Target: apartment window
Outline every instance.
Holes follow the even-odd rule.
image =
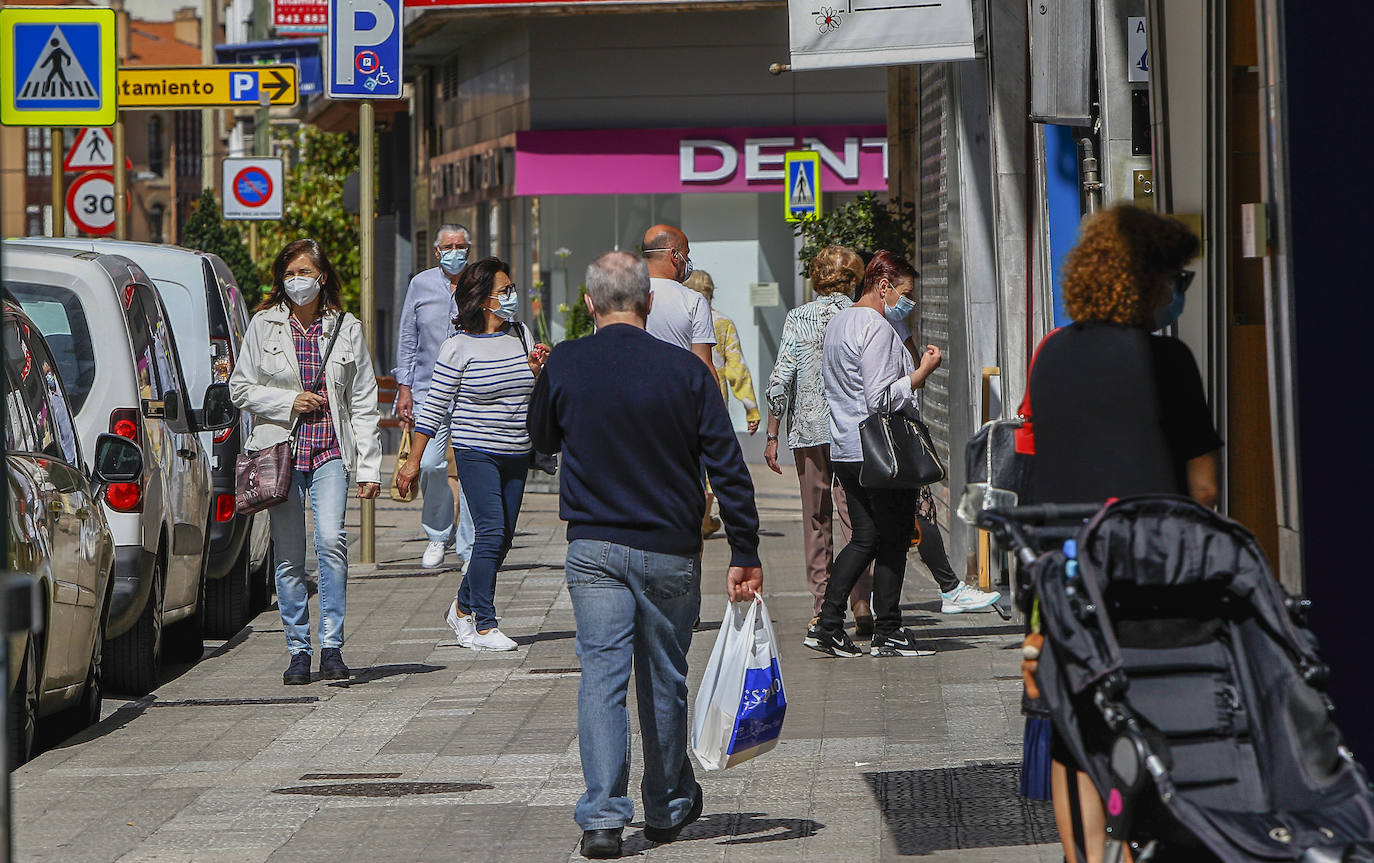
[[[147,119],[147,150],[148,170],[161,177],[164,173],[163,120],[161,116],[155,114]]]
[[[165,213],[165,206],[160,203],[155,203],[149,209],[147,215],[149,242],[156,243],[162,243],[166,242],[164,235]]]
[[[44,129],[29,127],[26,131],[26,175],[32,177],[51,176],[51,155]]]

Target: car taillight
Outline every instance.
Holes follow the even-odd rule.
[[[113,483],[105,489],[105,500],[112,510],[123,512],[133,512],[141,510],[142,498],[142,481],[123,483]],[[141,419],[139,410],[131,408],[118,408],[111,411],[109,432],[141,444]]]
[[[137,511],[141,505],[142,492],[140,483],[115,483],[108,486],[105,493],[106,500],[110,507],[116,511],[127,512]]]
[[[133,441],[139,442],[139,413],[138,409],[124,408],[112,410],[110,421],[110,432]]]
[[[233,370],[234,360],[228,339],[211,338],[211,369],[213,382],[227,383]]]
[[[234,494],[218,494],[216,500],[216,522],[226,522],[232,520],[236,511],[236,499]]]

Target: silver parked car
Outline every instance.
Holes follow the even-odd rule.
[[[0,376],[4,397],[4,477],[8,499],[4,519],[8,536],[5,569],[34,578],[37,616],[28,632],[11,636],[9,647],[11,689],[8,695],[9,766],[18,766],[29,758],[39,727],[52,724],[60,732],[77,732],[101,718],[103,640],[113,582],[114,541],[98,499],[109,482],[134,480],[142,471],[142,456],[136,443],[110,434],[99,435],[92,468],[86,468],[70,405],[53,357],[37,327],[15,303],[5,299],[0,317],[5,364]]]
[[[6,286],[47,339],[70,397],[82,443],[93,453],[97,436],[111,432],[140,444],[145,468],[139,481],[110,484],[102,499],[116,542],[115,578],[107,631],[106,672],[110,688],[142,695],[154,688],[163,654],[182,661],[198,661],[203,649],[204,564],[210,533],[212,490],[209,460],[197,432],[225,429],[238,418],[232,408],[226,411],[227,384],[211,385],[205,394],[204,412],[191,409],[190,394],[167,313],[148,275],[128,257],[31,246],[6,240],[2,268]]]

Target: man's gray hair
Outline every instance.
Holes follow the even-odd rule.
[[[440,245],[442,236],[447,233],[461,233],[464,237],[464,242],[472,243],[471,234],[467,227],[457,223],[445,223],[438,228],[435,234],[434,246],[437,250]]]
[[[596,309],[600,313],[630,311],[645,313],[648,307],[650,291],[650,279],[646,262],[642,258],[625,251],[611,251],[603,254],[590,264],[586,272],[586,287]]]

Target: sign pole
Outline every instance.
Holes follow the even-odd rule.
[[[65,220],[64,155],[64,129],[57,127],[50,129],[52,202],[51,231],[53,237],[65,237]]]
[[[375,160],[374,107],[371,101],[365,100],[359,105],[360,163],[360,290],[361,320],[364,341],[370,351],[374,342],[375,306],[374,274],[375,258]],[[360,562],[367,564],[375,563],[375,501],[370,499],[361,500],[360,525]]]
[[[127,186],[125,136],[125,130],[121,115],[113,126],[113,167],[115,238],[121,240],[128,240]]]
[[[202,190],[214,190],[215,151],[217,139],[215,130],[216,112],[212,109],[206,108],[201,111],[201,150]],[[211,0],[206,0],[201,4],[200,27],[200,40],[203,65],[210,66],[214,64],[215,3]]]
[[[257,221],[251,221],[249,228],[249,246],[250,258],[255,265],[259,262],[259,231]]]

